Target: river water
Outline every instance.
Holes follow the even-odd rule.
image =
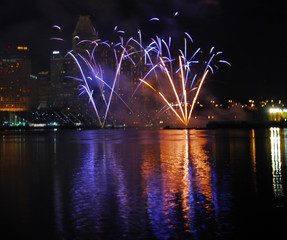
[[[68,130],[0,131],[0,219],[1,235],[8,239],[103,239],[256,239],[286,235],[285,225],[286,209],[287,129],[272,128],[266,129],[168,130]]]

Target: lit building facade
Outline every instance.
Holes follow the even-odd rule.
[[[78,83],[66,77],[69,76],[73,76],[74,68],[74,64],[71,58],[65,57],[65,52],[57,51],[52,51],[51,63],[50,68],[51,66],[51,100],[49,104],[50,106],[56,108],[64,108],[75,107],[79,104],[77,102],[78,100]]]
[[[269,111],[269,121],[275,122],[286,121],[287,119],[287,110],[286,108],[282,109],[283,108],[270,108]]]
[[[9,46],[2,49],[0,53],[0,111],[6,111],[10,112],[15,111],[25,111],[31,109],[33,106],[31,100],[35,94],[34,87],[34,80],[30,78],[31,72],[31,61],[29,55],[29,48],[26,46]]]
[[[37,74],[37,79],[38,97],[38,109],[44,108],[48,108],[51,104],[51,89],[50,72],[48,71],[42,71]]]
[[[79,97],[80,89],[79,82],[70,77],[80,77],[80,73],[78,69],[74,60],[68,55],[66,55],[66,51],[62,49],[56,49],[52,51],[50,68],[51,76],[51,101],[49,104],[51,107],[61,109],[67,108],[72,109],[79,111],[85,111],[88,105],[88,99],[84,97]],[[90,20],[87,16],[80,16],[73,34],[73,38],[72,40],[73,46],[73,50],[74,54],[80,53],[78,54],[84,55],[86,50],[89,45],[83,44],[77,44],[82,40],[94,40],[96,36]]]

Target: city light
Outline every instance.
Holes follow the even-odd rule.
[[[141,37],[141,31],[136,35],[126,40],[122,34],[117,42],[104,41],[98,38],[98,33],[94,31],[85,39],[79,34],[72,39],[79,39],[74,48],[65,55],[64,51],[55,49],[50,52],[52,65],[51,72],[42,71],[35,75],[28,70],[27,82],[19,84],[18,77],[23,77],[19,71],[17,77],[17,69],[27,66],[31,67],[29,60],[25,55],[29,48],[23,44],[8,47],[19,55],[8,55],[1,59],[2,69],[2,75],[13,73],[9,85],[0,85],[0,110],[9,112],[32,111],[31,105],[35,99],[42,99],[32,107],[44,108],[48,106],[52,109],[59,108],[63,105],[72,112],[77,106],[77,112],[82,107],[86,107],[78,96],[84,93],[88,96],[89,102],[96,114],[94,124],[103,127],[107,124],[117,123],[117,116],[119,108],[124,107],[129,113],[128,118],[135,116],[142,119],[145,123],[135,120],[139,124],[161,124],[191,127],[194,119],[204,119],[211,122],[221,121],[220,113],[225,116],[224,111],[241,111],[259,118],[265,114],[261,121],[274,123],[287,120],[287,112],[285,99],[272,98],[268,100],[263,98],[257,99],[252,96],[242,103],[235,99],[230,98],[220,102],[212,96],[204,100],[198,98],[206,80],[219,67],[217,63],[229,63],[221,59],[222,53],[213,47],[203,56],[203,51],[199,48],[192,49],[194,42],[190,35],[186,32],[182,34],[184,38],[176,54],[174,50],[172,37],[165,39],[158,36],[145,40],[145,46]],[[157,106],[153,110],[155,114],[151,114],[151,107],[145,107],[149,111],[146,115],[137,105],[143,101],[155,101]],[[38,84],[43,95],[29,85],[34,82]],[[240,114],[231,113],[232,120],[240,121]],[[54,124],[54,119],[50,121],[43,119],[43,122],[50,126]],[[73,125],[82,125],[81,121],[73,120]],[[58,25],[54,25],[55,30],[62,31]],[[60,126],[64,121],[55,120]],[[114,75],[109,77],[105,68],[109,68],[109,75]],[[151,18],[150,21],[160,21],[156,18]],[[143,91],[147,92],[147,96],[143,96]],[[124,31],[114,31],[120,34]],[[98,55],[104,58],[99,60]],[[72,102],[77,102],[73,107]],[[108,52],[114,53],[108,56]],[[192,117],[194,111],[196,116]],[[70,81],[72,77],[75,81]],[[50,83],[48,79],[53,79]],[[59,38],[50,38],[55,40]]]
[[[287,109],[285,108],[270,108],[269,111],[269,121],[278,122],[282,121],[286,121],[287,119]]]
[[[17,46],[17,50],[26,50],[27,52],[28,48],[27,46],[26,46]]]
[[[271,113],[282,113],[283,110],[278,108],[270,108],[269,111]]]

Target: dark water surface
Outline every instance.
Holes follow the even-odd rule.
[[[287,136],[287,129],[271,128],[272,129],[182,130],[96,130],[78,131],[74,130],[18,131],[0,131],[0,219],[1,239],[173,239],[258,239],[286,235]]]

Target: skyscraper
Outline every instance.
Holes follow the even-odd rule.
[[[38,98],[38,108],[47,108],[51,103],[51,88],[50,75],[49,71],[42,71],[37,74],[37,78]]]
[[[60,49],[56,49],[52,52],[51,61],[51,80],[53,92],[52,93],[52,106],[56,108],[66,108],[75,109],[79,111],[85,111],[88,105],[88,99],[85,97],[79,97],[80,89],[79,82],[72,79],[69,77],[80,77],[80,73],[73,59],[68,55],[66,55],[66,52]],[[90,50],[90,43],[81,43],[82,40],[95,40],[96,34],[93,27],[89,17],[87,16],[80,16],[77,23],[74,31],[72,40],[73,48],[73,52],[75,55],[80,54],[83,56],[85,56],[86,49]]]
[[[74,53],[78,53],[82,55],[85,55],[86,50],[91,51],[93,47],[93,45],[88,42],[81,42],[88,40],[92,41],[96,40],[97,36],[97,34],[92,24],[89,16],[85,16],[81,15],[79,18],[74,31],[73,34],[72,45],[73,43],[73,49]]]
[[[51,94],[51,100],[49,104],[50,105],[55,108],[60,108],[58,109],[66,108],[77,107],[78,103],[77,104],[78,98],[77,100],[78,92],[78,86],[77,88],[78,83],[67,77],[69,76],[73,76],[74,68],[74,63],[70,57],[65,57],[65,52],[57,50],[53,50],[51,58],[51,85],[52,89]]]
[[[12,46],[8,45],[10,46],[5,47],[0,50],[0,111],[25,111],[30,109],[34,107],[31,100],[34,94],[33,81],[30,77],[31,73],[31,61],[29,55],[29,48],[26,46]]]

